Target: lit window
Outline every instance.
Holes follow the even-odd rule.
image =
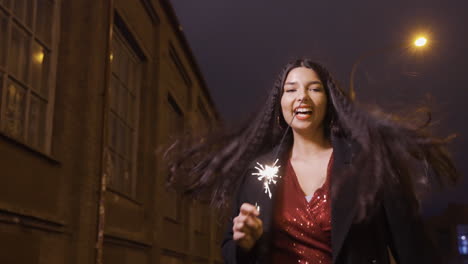
[[[459,225],[457,226],[458,240],[458,245],[459,253],[462,255],[468,255],[468,225]]]
[[[2,0],[0,4],[0,97],[1,114],[0,116],[1,132],[38,150],[48,152],[49,148],[50,122],[52,118],[52,87],[54,83],[51,69],[56,65],[55,57],[57,42],[54,36],[54,24],[57,19],[56,3],[52,0],[18,0],[12,1]]]

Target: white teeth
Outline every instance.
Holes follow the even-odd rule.
[[[297,108],[295,111],[296,114],[305,113],[311,113],[312,111],[312,109],[310,108]]]
[[[301,112],[312,111],[312,109],[310,108],[298,108],[297,107],[296,112]]]

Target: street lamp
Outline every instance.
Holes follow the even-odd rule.
[[[421,48],[427,44],[427,38],[426,38],[422,36],[414,40],[413,45],[409,45],[403,44],[405,45],[398,44],[396,45],[394,44],[380,48],[376,49],[370,50],[360,55],[353,64],[350,76],[350,80],[349,95],[351,100],[355,100],[355,93],[354,84],[355,74],[359,64],[365,59],[384,52],[401,49],[405,49],[409,48],[413,46],[417,48]]]
[[[426,45],[427,41],[428,40],[424,37],[420,37],[418,38],[414,41],[414,45],[417,47],[421,47]]]

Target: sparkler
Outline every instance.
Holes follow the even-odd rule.
[[[282,166],[277,166],[278,158],[279,151],[287,133],[291,127],[291,125],[297,113],[294,113],[292,118],[288,126],[283,135],[277,150],[275,154],[275,162],[271,166],[260,164],[258,161],[257,164],[259,166],[256,166],[257,172],[252,173],[252,175],[257,176],[258,181],[263,181],[263,187],[265,191],[268,195],[271,200],[272,195],[270,187],[270,184],[276,184],[277,180],[276,179],[282,177],[278,175],[279,168]],[[259,210],[260,206],[256,204],[257,210]],[[299,108],[302,104],[302,101],[299,106]]]
[[[260,214],[260,207],[256,201],[255,206],[255,207]]]
[[[252,175],[254,175],[258,176],[258,181],[263,181],[263,186],[265,191],[268,195],[271,200],[272,193],[271,195],[270,185],[271,183],[276,184],[277,182],[276,178],[278,178],[281,176],[277,175],[280,166],[276,166],[278,159],[276,159],[272,166],[267,165],[263,165],[258,162],[257,163],[258,166],[256,166],[257,172],[252,173]]]

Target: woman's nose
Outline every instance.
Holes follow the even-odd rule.
[[[309,99],[307,98],[309,98],[307,93],[303,90],[301,88],[301,91],[299,92],[297,100],[301,102],[303,102],[307,100]]]

